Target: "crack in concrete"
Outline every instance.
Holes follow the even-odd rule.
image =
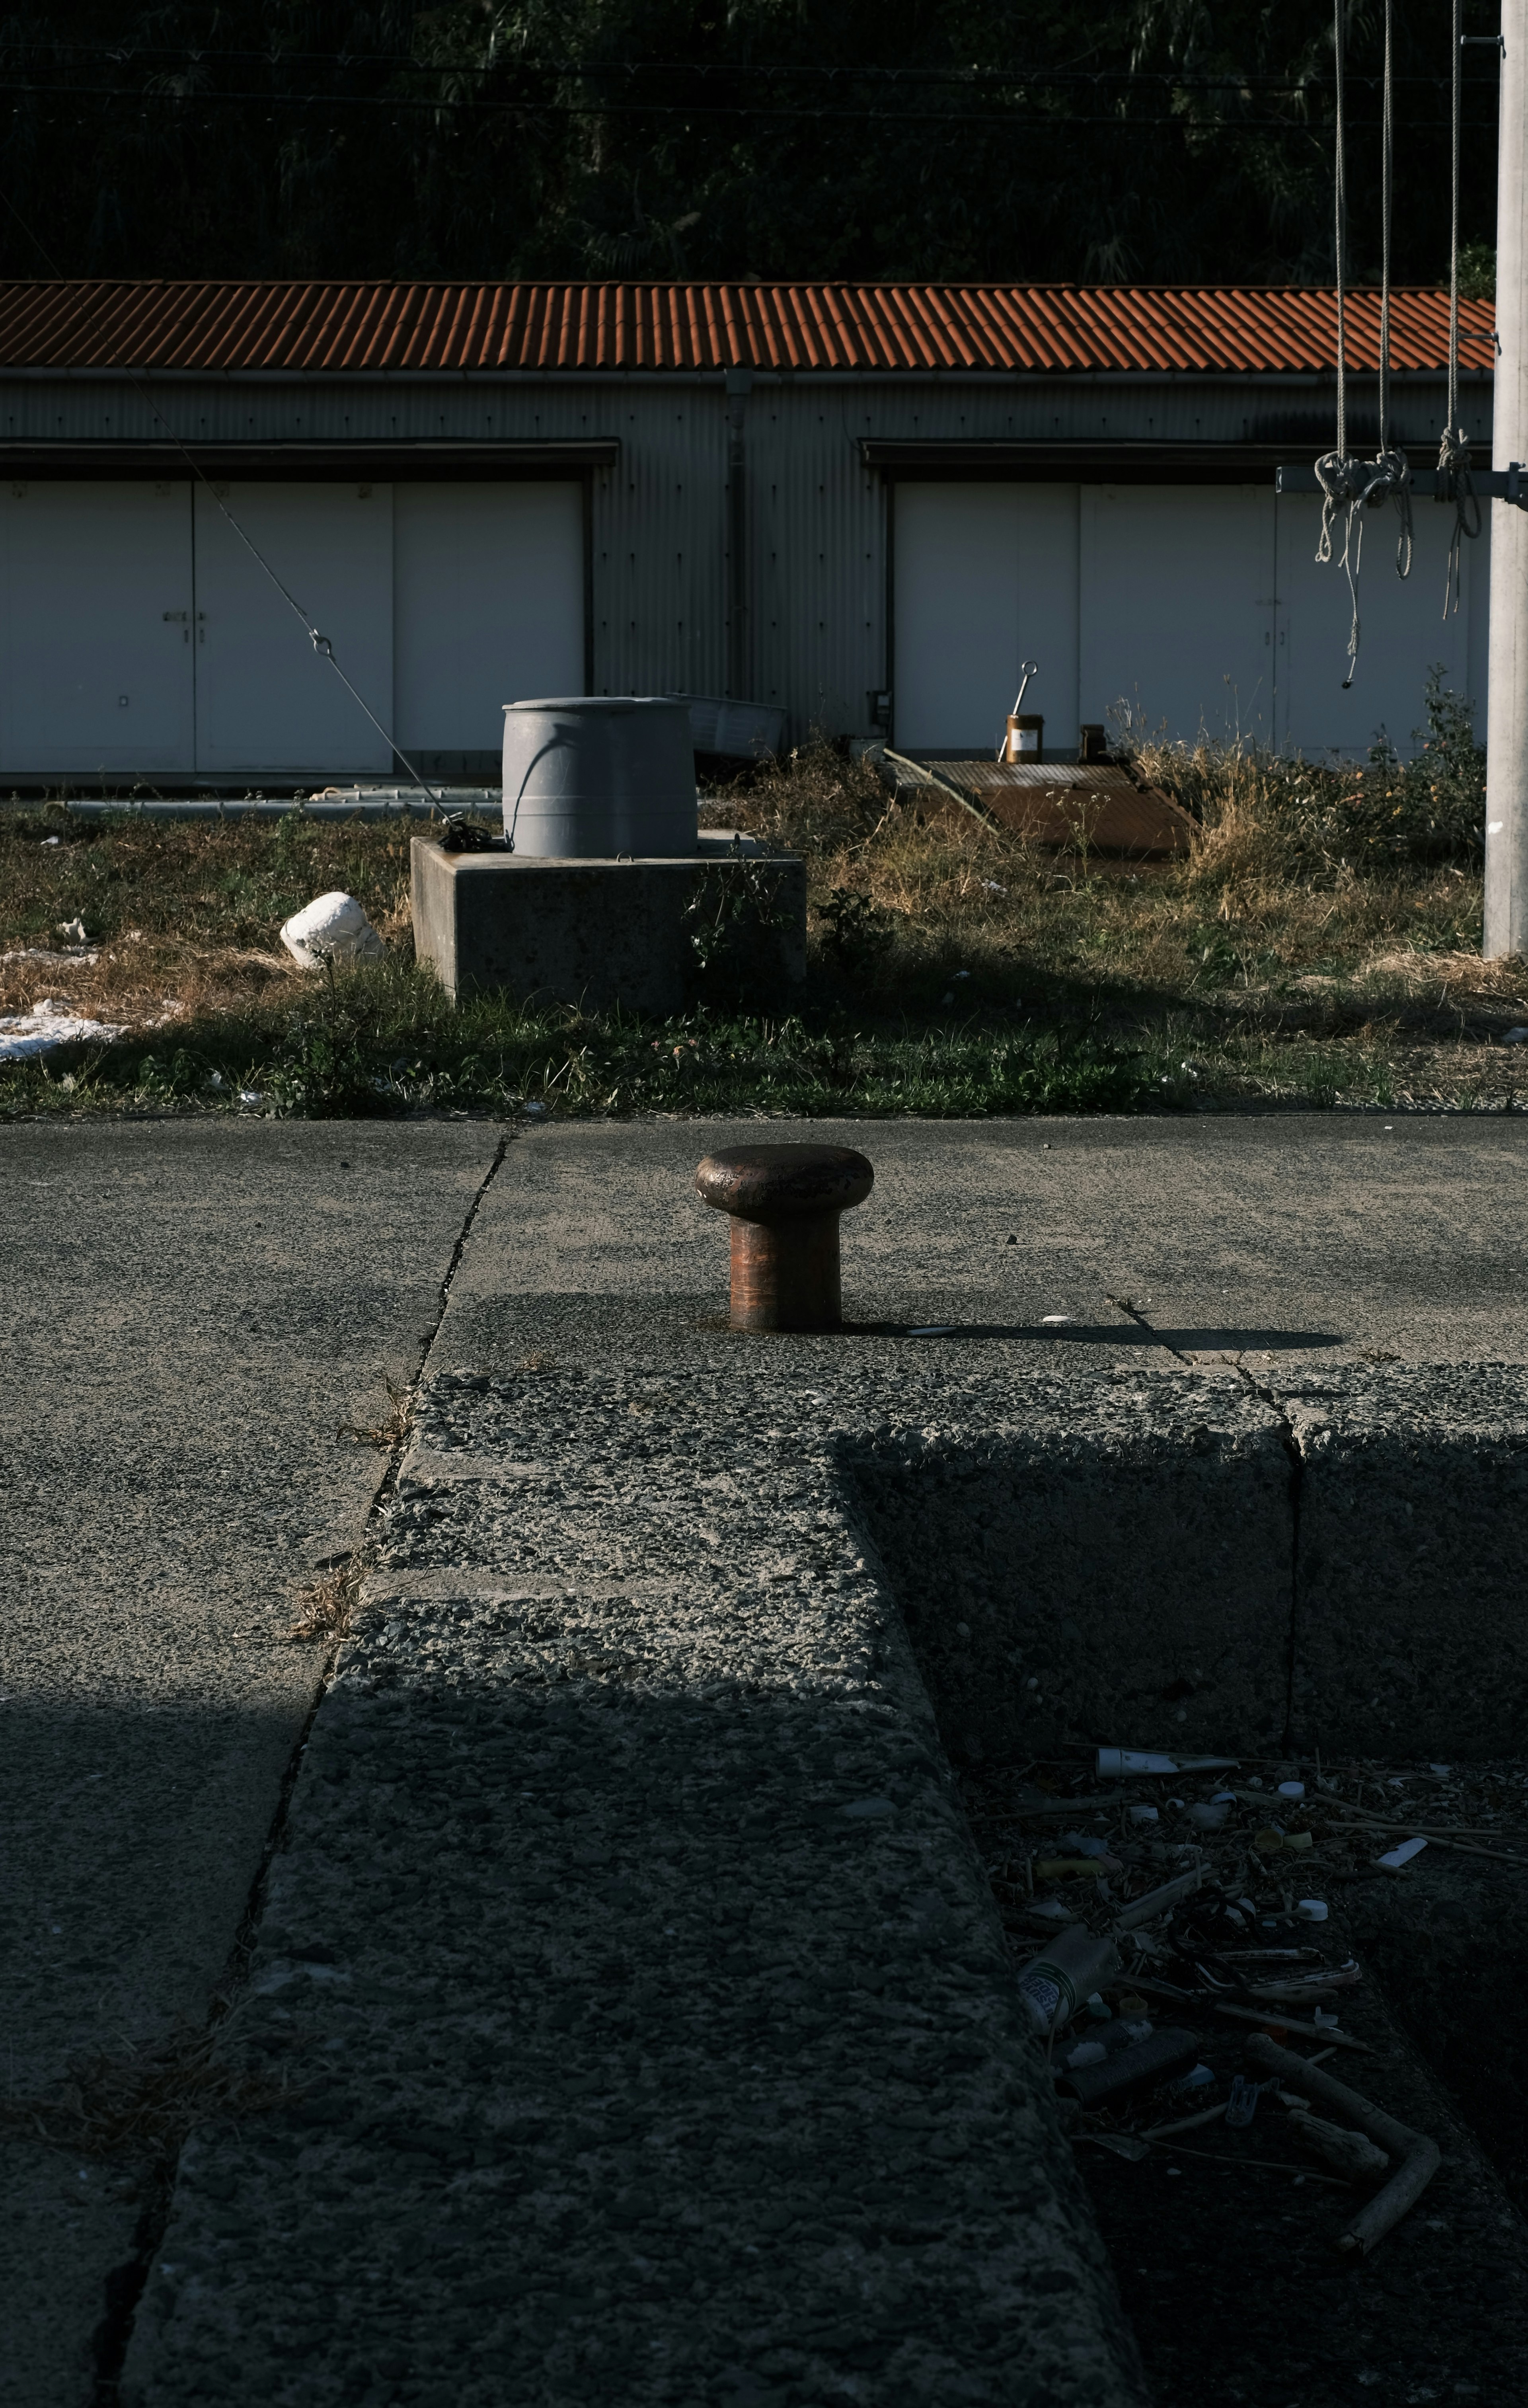
[[[121,2379],[141,2297],[168,2224],[179,2167],[179,2153],[159,2170],[135,2232],[133,2258],[107,2273],[105,2312],[92,2337],[92,2408],[119,2408]],[[309,1707],[285,1769],[262,1853],[232,1946],[213,1991],[207,2019],[209,2032],[225,2021],[247,1980],[257,1929],[264,1913],[271,1867],[285,1839],[293,1796],[320,1708],[333,1682],[342,1629],[327,1647]],[[505,1131],[472,1197],[440,1282],[438,1309],[421,1345],[419,1366],[405,1393],[405,1407],[382,1472],[367,1508],[360,1539],[347,1555],[327,1558],[328,1567],[341,1570],[352,1598],[364,1578],[374,1530],[396,1492],[401,1465],[410,1441],[413,1412],[450,1302],[450,1291],[478,1215],[506,1157],[512,1133]]]

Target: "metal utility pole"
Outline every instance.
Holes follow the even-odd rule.
[[[1484,953],[1487,957],[1528,953],[1528,510],[1499,499],[1492,507],[1487,797],[1486,801]],[[1498,351],[1494,380],[1493,466],[1499,471],[1528,459],[1528,184],[1524,173],[1528,131],[1528,0],[1502,0],[1495,309]]]

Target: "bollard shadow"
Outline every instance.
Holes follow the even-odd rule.
[[[1344,1334],[1326,1331],[1217,1326],[1153,1328],[1137,1325],[1042,1324],[864,1322],[844,1322],[843,1334],[912,1339],[920,1341],[1003,1340],[1147,1349],[1164,1348],[1181,1353],[1200,1351],[1299,1351],[1337,1347],[1347,1342]]]

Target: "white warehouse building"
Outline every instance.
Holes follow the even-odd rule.
[[[1239,734],[1309,754],[1362,755],[1379,727],[1407,741],[1431,663],[1485,715],[1489,533],[1465,545],[1458,611],[1443,611],[1451,509],[1418,502],[1413,575],[1394,577],[1392,515],[1371,514],[1362,577],[1364,647],[1352,691],[1343,692],[1349,605],[1341,572],[1316,565],[1317,498],[1276,491],[1275,467],[1330,450],[1335,427],[1335,296],[1325,290],[776,285],[454,285],[33,281],[0,285],[0,775],[14,788],[138,781],[170,789],[300,785],[398,775],[387,737],[431,776],[469,781],[496,776],[503,704],[539,694],[668,693],[739,696],[783,710],[791,737],[888,734],[901,749],[955,754],[995,745],[1025,657],[1040,665],[1025,708],[1044,712],[1046,753],[1064,758],[1118,705],[1173,737]],[[1434,461],[1446,407],[1447,295],[1406,291],[1392,301],[1392,432],[1419,466]],[[1378,440],[1378,295],[1349,299],[1349,434],[1370,452]],[[1462,414],[1478,465],[1491,459],[1492,310],[1463,307]],[[315,652],[272,577],[321,631],[384,736]]]

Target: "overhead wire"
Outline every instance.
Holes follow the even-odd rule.
[[[1481,504],[1472,483],[1469,444],[1459,420],[1459,292],[1463,50],[1462,0],[1451,0],[1451,187],[1448,387],[1446,423],[1439,444],[1435,499],[1453,502],[1454,515],[1448,557],[1443,618],[1457,613],[1461,591],[1463,541],[1479,536],[1482,524]]]
[[[113,86],[26,83],[8,78],[3,87],[6,93],[64,101],[97,97],[148,108],[150,104],[181,108],[188,113],[228,105],[278,108],[369,109],[432,116],[472,111],[516,117],[575,118],[619,116],[668,119],[748,118],[776,121],[936,125],[956,132],[980,125],[1012,126],[1020,110],[878,108],[803,102],[795,105],[753,102],[611,100],[559,101],[532,96],[501,100],[481,94],[404,95],[305,92],[151,91]],[[1106,127],[1131,134],[1145,130],[1167,130],[1185,135],[1253,138],[1275,134],[1293,134],[1311,139],[1318,128],[1302,116],[1209,120],[1182,113],[1148,117],[1119,109],[1091,113],[1039,111],[1025,122],[1032,132],[1063,131],[1078,126]],[[1434,120],[1405,121],[1405,131],[1435,131]],[[1373,130],[1379,121],[1362,121],[1356,130]]]
[[[442,798],[407,756],[341,666],[330,639],[302,606],[227,504],[180,436],[167,422],[149,389],[130,367],[123,366],[120,372],[139,396],[226,523],[304,628],[316,656],[325,661],[388,748],[390,760],[402,761],[414,783],[428,796],[433,805],[442,805]],[[47,247],[2,189],[0,200],[56,278],[67,281]]]

